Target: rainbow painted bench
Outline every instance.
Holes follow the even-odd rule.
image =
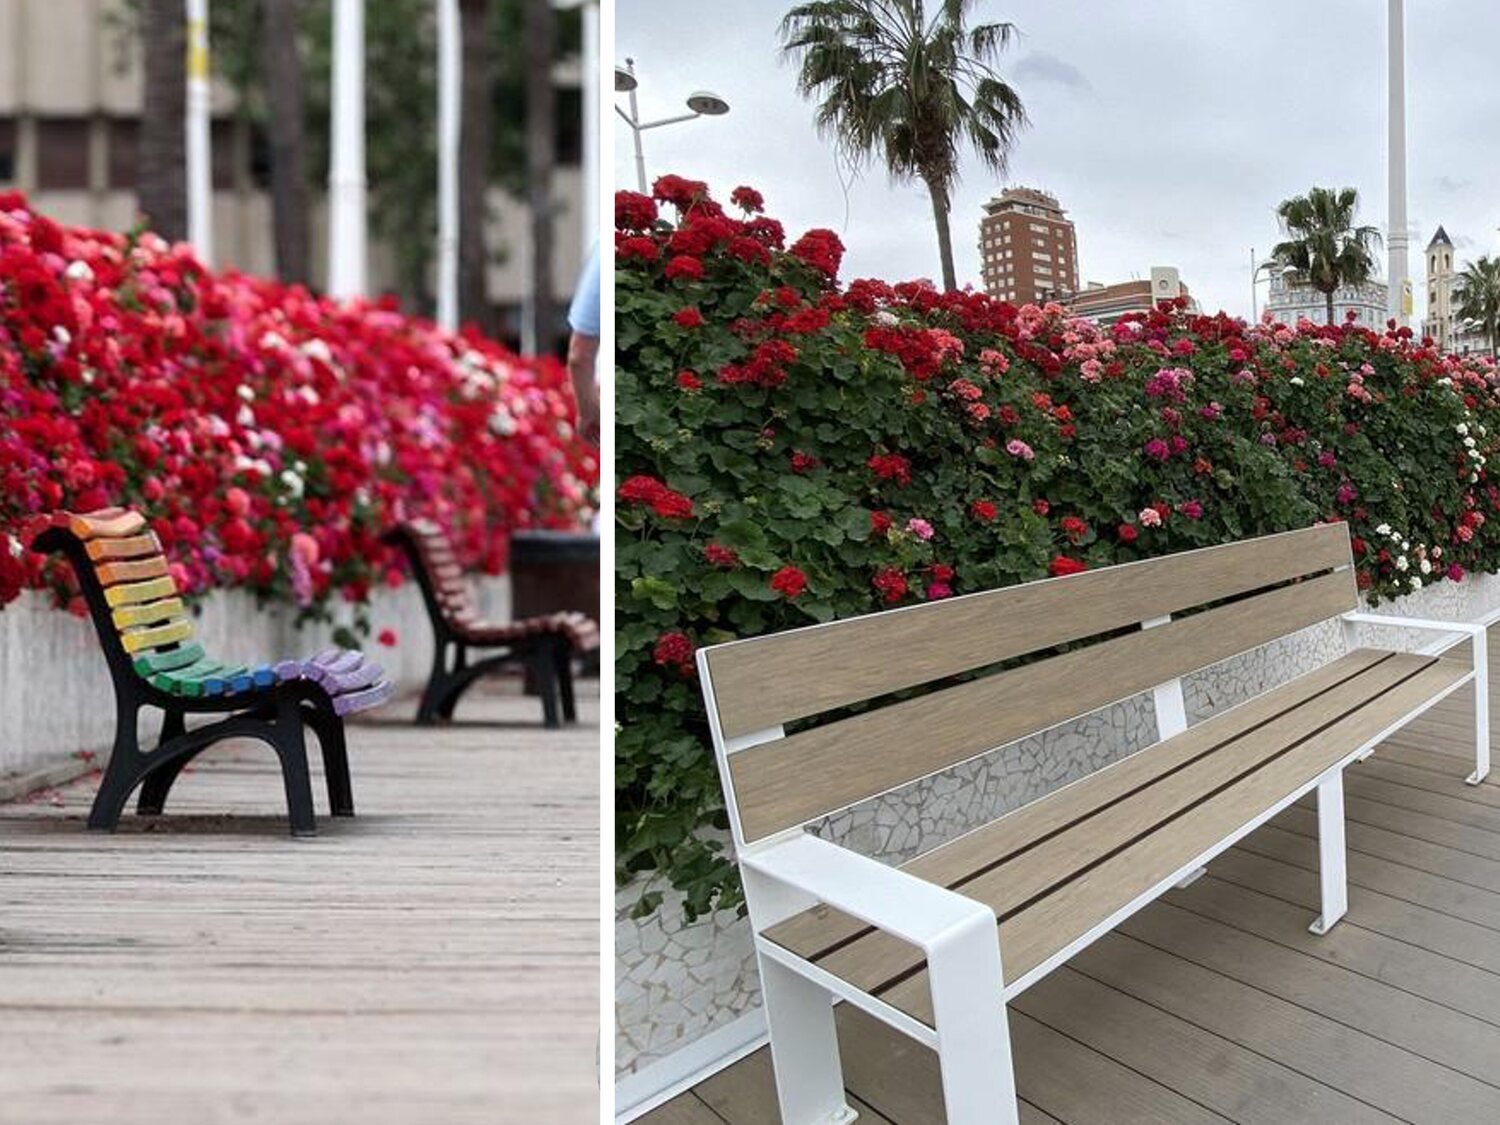
[[[542,700],[544,725],[549,728],[560,727],[560,720],[577,721],[572,672],[572,658],[599,647],[599,625],[583,613],[563,612],[503,622],[481,620],[456,555],[445,533],[432,521],[406,521],[386,533],[382,540],[405,551],[420,586],[434,636],[434,662],[418,708],[417,722],[424,725],[451,718],[458,699],[477,679],[511,662],[528,666]],[[491,654],[470,663],[470,649],[491,650]]]
[[[111,673],[116,705],[116,740],[88,821],[90,829],[114,829],[131,794],[139,786],[138,814],[160,815],[173,783],[187,764],[210,744],[229,738],[259,739],[272,747],[280,760],[293,835],[314,835],[316,828],[304,732],[313,731],[322,750],[332,816],[354,815],[342,717],[381,704],[394,690],[379,666],[352,650],[328,649],[308,659],[253,665],[232,664],[213,659],[195,639],[192,622],[156,537],[138,511],[112,508],[84,514],[61,512],[38,518],[27,531],[33,551],[64,554],[73,568]],[[142,748],[136,719],[143,708],[158,708],[164,717],[156,746]],[[185,722],[189,714],[222,714],[225,718],[188,730]]]

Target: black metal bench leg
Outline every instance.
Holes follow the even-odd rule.
[[[572,651],[571,644],[561,643],[556,646],[556,670],[563,720],[568,723],[574,723],[577,719],[576,703],[574,687]]]
[[[305,718],[317,737],[322,754],[331,814],[337,817],[351,817],[355,814],[343,721],[329,709],[314,705],[304,711]]]
[[[559,711],[559,689],[557,664],[550,645],[543,645],[538,647],[529,662],[536,680],[537,687],[543,706],[544,727],[554,730],[560,726]]]
[[[93,830],[112,831],[117,825],[131,793],[141,778],[142,760],[136,729],[138,706],[120,701],[117,705],[117,721],[114,745],[88,818],[88,827]]]
[[[441,717],[444,692],[448,677],[447,664],[447,643],[439,640],[435,642],[435,648],[432,668],[420,700],[416,721],[418,725],[432,725]],[[448,709],[451,715],[451,704]]]
[[[274,729],[275,748],[280,760],[288,806],[288,813],[291,831],[294,836],[316,836],[316,823],[303,727],[302,709],[294,699],[285,699],[279,704]]]
[[[141,786],[136,809],[138,815],[161,815],[170,790],[183,770],[195,755],[183,754],[165,763],[148,773]],[[167,710],[164,714],[158,749],[164,746],[171,740],[185,733],[185,717],[181,711]]]

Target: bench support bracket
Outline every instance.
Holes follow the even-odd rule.
[[[1317,784],[1317,800],[1319,841],[1319,861],[1322,913],[1308,928],[1316,935],[1325,935],[1347,910],[1347,881],[1343,778],[1341,769],[1335,771]]]

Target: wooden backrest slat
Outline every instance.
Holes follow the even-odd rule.
[[[112,508],[85,514],[73,514],[69,516],[67,526],[79,539],[88,540],[103,538],[121,538],[138,535],[147,527],[146,519],[137,511],[118,508]]]
[[[728,739],[1085,638],[1351,563],[1347,527],[1340,523],[1146,560],[738,642],[714,648],[708,654],[721,730]],[[1345,580],[1353,591],[1352,572]]]
[[[111,607],[147,602],[177,596],[176,582],[168,575],[140,582],[115,585],[104,589],[107,604]]]
[[[168,575],[169,566],[164,556],[157,555],[132,561],[102,562],[95,567],[95,572],[102,586],[108,586],[125,582],[135,582]]]
[[[147,532],[143,534],[124,538],[105,538],[88,540],[86,544],[86,551],[90,558],[96,562],[109,560],[136,559],[162,554],[162,548],[160,542],[154,532]]]
[[[874,796],[1284,636],[1355,607],[1358,596],[1350,572],[1341,570],[1198,612],[1152,629],[1140,630],[741,750],[728,759],[743,837],[749,842],[800,824]],[[901,660],[900,649],[885,648],[889,658]],[[716,693],[719,673],[710,660]]]

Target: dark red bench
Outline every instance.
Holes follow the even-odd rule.
[[[459,697],[479,678],[511,662],[525,666],[531,673],[542,702],[544,723],[549,729],[577,719],[571,660],[599,647],[598,624],[579,612],[562,612],[504,622],[482,620],[446,533],[429,521],[407,521],[388,531],[383,540],[404,550],[420,587],[434,635],[434,662],[419,703],[417,722],[423,724],[451,718]],[[470,649],[498,650],[471,662]]]
[[[385,702],[393,688],[379,667],[354,650],[330,649],[307,659],[255,665],[230,664],[211,658],[193,638],[193,626],[156,537],[141,514],[118,507],[84,514],[57,513],[34,520],[26,533],[33,551],[63,554],[71,563],[108,664],[114,688],[116,721],[114,746],[88,821],[90,828],[114,829],[133,790],[141,788],[137,811],[143,815],[160,814],[173,783],[191,759],[214,742],[239,736],[269,743],[280,759],[293,835],[313,835],[316,829],[304,732],[311,728],[322,750],[332,815],[354,815],[342,717]],[[162,710],[161,737],[154,748],[142,749],[137,731],[137,714],[146,707]],[[223,719],[187,730],[188,714],[222,714]]]

